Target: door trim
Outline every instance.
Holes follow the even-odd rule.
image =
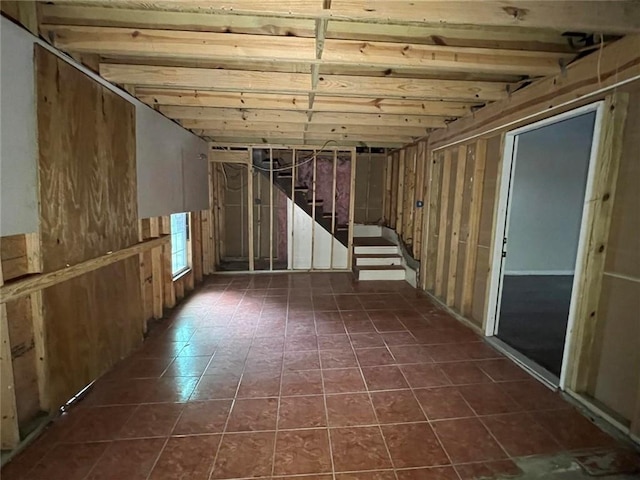
[[[493,241],[493,258],[490,259],[491,265],[488,300],[485,313],[486,317],[485,335],[491,337],[495,336],[498,328],[503,276],[503,241],[506,232],[509,212],[509,201],[512,189],[512,178],[517,150],[517,136],[524,133],[592,112],[596,113],[594,125],[589,162],[578,245],[576,265],[573,283],[569,314],[559,386],[563,391],[566,386],[566,375],[568,356],[571,346],[571,340],[575,321],[577,290],[584,273],[583,253],[586,246],[587,222],[589,217],[587,213],[590,206],[586,201],[591,195],[593,189],[596,160],[598,154],[603,113],[604,101],[600,101],[557,115],[510,131],[505,134],[502,175],[499,180],[498,203]]]

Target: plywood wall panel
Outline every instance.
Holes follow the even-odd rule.
[[[42,48],[36,46],[38,124],[42,246],[41,253],[45,272],[57,270],[125,248],[138,242],[135,147],[135,125],[134,106]],[[144,319],[140,263],[138,255],[45,289],[42,296],[45,333],[49,405],[55,409],[129,353],[141,342]]]
[[[135,129],[134,106],[117,96],[65,62],[38,46],[36,50],[37,76],[37,104],[38,114],[42,249],[43,267],[45,272],[52,271],[82,262],[131,245],[137,242],[137,208],[135,172]]]
[[[138,257],[132,257],[122,261],[46,289],[43,293],[44,309],[47,329],[48,373],[50,388],[51,405],[61,405],[90,382],[105,372],[119,360],[127,355],[142,342],[142,301],[141,296]]]

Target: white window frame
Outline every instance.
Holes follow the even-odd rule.
[[[190,249],[191,245],[190,238],[190,217],[188,212],[171,214],[171,248],[172,270],[172,275],[174,279],[177,277],[190,270]]]

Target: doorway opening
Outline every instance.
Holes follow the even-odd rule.
[[[593,169],[598,144],[602,101],[510,132],[506,136],[493,263],[487,332],[505,350],[545,382],[558,387],[561,383],[568,332],[572,323],[581,267],[578,263],[579,254],[584,247],[585,213],[593,178]]]

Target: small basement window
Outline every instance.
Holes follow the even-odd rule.
[[[189,220],[188,213],[171,214],[171,235],[172,257],[172,274],[175,277],[189,269],[189,256],[188,252],[189,244]]]

